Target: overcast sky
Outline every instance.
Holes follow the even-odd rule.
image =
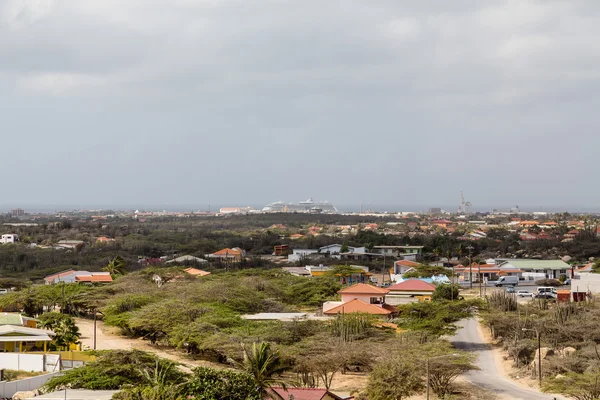
[[[325,200],[339,204],[457,205],[461,188],[473,205],[592,206],[599,205],[600,90],[600,1],[386,0],[361,1],[331,0],[1,0],[0,5],[0,93],[3,175],[2,205],[63,204],[75,205],[260,204],[274,201]]]

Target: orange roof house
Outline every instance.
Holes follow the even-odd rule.
[[[298,400],[350,400],[354,397],[341,397],[325,389],[317,388],[297,388],[287,387],[286,389],[279,387],[273,387],[268,390],[269,396],[275,400],[287,400],[291,399]]]
[[[436,287],[433,285],[424,281],[417,279],[409,279],[402,282],[389,287],[390,294],[398,294],[402,292],[426,292],[433,293]]]
[[[337,314],[338,312],[351,313],[355,312],[379,315],[389,315],[391,312],[383,307],[385,303],[385,297],[389,290],[363,283],[359,283],[343,289],[337,292],[341,295],[341,302],[327,302],[323,304],[323,310],[324,314],[331,315]]]
[[[376,286],[362,283],[356,284],[338,291],[339,294],[346,295],[364,294],[385,295],[390,291],[388,289],[380,288]]]
[[[208,255],[209,258],[232,261],[236,262],[240,262],[245,255],[245,253],[242,249],[238,248],[226,248],[213,253]]]
[[[290,235],[290,239],[295,240],[300,239],[304,237],[304,235],[296,233],[297,234],[294,234]]]
[[[355,299],[324,311],[324,314],[329,315],[335,315],[339,313],[343,313],[347,314],[352,313],[370,314],[377,315],[387,315],[391,314],[391,311],[377,305],[372,304],[368,304],[363,301],[359,299]]]
[[[71,269],[69,270],[63,271],[52,275],[46,276],[44,279],[46,284],[51,284],[53,283],[58,279],[72,274],[77,271]]]
[[[395,261],[393,269],[391,273],[396,274],[402,274],[406,273],[409,269],[418,267],[422,264],[412,261],[408,260],[406,260]]]

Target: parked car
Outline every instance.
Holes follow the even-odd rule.
[[[508,287],[507,287],[506,291],[508,292],[506,293],[515,293],[515,288],[512,286]]]
[[[520,297],[524,298],[525,297],[529,297],[533,298],[534,296],[534,294],[528,291],[524,290],[520,290],[517,292],[517,296]]]
[[[546,292],[544,293],[540,293],[535,296],[536,299],[544,299],[550,301],[556,301],[556,296],[551,293]]]

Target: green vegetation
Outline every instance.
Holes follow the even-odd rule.
[[[461,319],[470,317],[475,309],[481,306],[480,300],[461,300],[452,302],[448,301],[431,303],[427,302],[413,303],[399,306],[399,315],[393,322],[397,323],[399,327],[428,334],[434,336],[449,335],[454,333],[457,327],[453,324]]]
[[[68,315],[55,312],[51,312],[40,315],[40,327],[46,329],[52,330],[56,335],[51,344],[51,350],[69,350],[71,344],[79,344],[79,338],[80,334],[79,329],[76,325],[72,317]]]
[[[250,346],[244,346],[244,360],[240,365],[242,370],[253,377],[254,384],[262,398],[267,395],[267,390],[273,387],[281,387],[286,388],[286,380],[282,378],[284,373],[291,368],[283,362],[279,351],[273,351],[269,343],[266,342],[254,343]]]
[[[96,352],[98,360],[86,364],[85,366],[65,371],[60,375],[52,377],[45,386],[45,390],[50,391],[57,390],[64,387],[79,388],[97,390],[113,390],[122,388],[128,385],[134,386],[147,381],[147,376],[157,370],[163,371],[165,381],[176,383],[182,381],[186,375],[175,368],[173,368],[174,364],[168,360],[160,359],[150,354],[136,350],[131,351],[106,351]]]
[[[460,286],[455,284],[454,285],[448,284],[438,284],[436,287],[432,297],[432,300],[436,302],[443,301],[452,301],[459,300],[460,296],[459,297],[459,292]]]
[[[247,400],[260,400],[260,395],[255,382],[250,374],[225,370],[218,370],[202,367],[196,368],[191,375],[180,371],[174,363],[137,350],[131,351],[112,351],[98,352],[98,360],[81,367],[65,371],[62,375],[51,378],[44,387],[45,391],[57,390],[65,387],[98,390],[115,390],[124,389],[114,397],[119,400],[218,400],[222,399]]]

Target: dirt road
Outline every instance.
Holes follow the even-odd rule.
[[[146,351],[175,362],[180,363],[189,370],[194,367],[199,366],[207,366],[215,368],[224,369],[223,365],[206,361],[192,360],[188,358],[184,354],[173,349],[150,344],[149,342],[141,339],[134,339],[121,336],[117,334],[113,328],[105,326],[102,321],[97,321],[96,334],[96,350],[129,350],[136,349]],[[80,330],[81,335],[80,340],[84,348],[93,349],[94,327],[94,322],[91,320],[77,318],[76,323]]]
[[[457,324],[462,327],[451,340],[456,348],[471,352],[475,352],[478,356],[477,364],[482,370],[470,372],[466,375],[466,379],[479,386],[506,398],[517,400],[567,400],[566,398],[556,395],[542,393],[535,390],[522,387],[502,374],[502,369],[497,367],[499,362],[495,353],[490,345],[486,343],[479,329],[479,322],[475,319],[466,319]]]

